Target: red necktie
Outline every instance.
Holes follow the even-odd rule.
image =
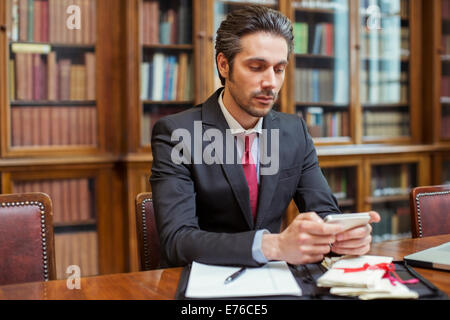
[[[249,194],[251,210],[254,221],[256,217],[257,206],[258,200],[258,191],[257,174],[255,162],[252,156],[251,147],[255,137],[255,134],[245,135],[245,146],[241,161],[249,189]]]

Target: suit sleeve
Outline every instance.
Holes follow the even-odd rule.
[[[196,195],[191,164],[176,164],[171,159],[172,149],[178,141],[171,141],[171,133],[176,126],[166,117],[155,124],[152,134],[152,147],[153,157],[152,174],[150,179],[152,190],[156,222],[161,244],[163,258],[169,266],[182,266],[195,261],[209,264],[258,266],[259,265],[252,257],[252,247],[255,231],[235,233],[222,233],[210,232],[200,229],[196,211]]]
[[[316,151],[312,139],[307,130],[306,125],[303,119],[301,119],[299,127],[299,132],[298,136],[304,138],[305,142],[305,147],[303,152],[304,158],[302,169],[302,173],[294,196],[294,200],[300,212],[304,212],[313,211],[323,218],[329,214],[341,213],[338,207],[337,201],[320,169]]]

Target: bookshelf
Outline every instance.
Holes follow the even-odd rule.
[[[139,24],[140,40],[142,51],[141,55],[142,59],[140,73],[141,124],[141,147],[150,147],[151,131],[154,124],[161,117],[182,111],[194,106],[194,67],[192,32],[192,0],[165,1],[155,0],[142,0],[140,4],[140,20]]]
[[[4,112],[7,116],[2,119],[3,126],[9,129],[3,137],[2,150],[5,155],[22,155],[53,152],[82,151],[88,152],[98,149],[98,111],[96,99],[96,0],[57,1],[53,0],[7,0],[7,7],[9,31],[7,39],[8,43],[7,63],[8,69],[8,100]],[[66,14],[65,7],[71,4],[77,5],[83,13],[80,18],[83,28],[78,29],[60,28]]]
[[[441,0],[441,13],[442,11],[441,20],[442,18],[441,27],[441,54],[440,59],[442,67],[440,92],[441,112],[441,138],[445,140],[450,140],[450,0]]]
[[[375,210],[381,215],[381,222],[377,224],[373,224],[373,241],[377,242],[411,237],[410,212],[409,197],[411,189],[416,186],[429,184],[431,182],[429,178],[429,173],[425,172],[429,167],[429,158],[421,156],[402,155],[395,157],[379,157],[368,159],[365,163],[365,177],[370,181],[370,185],[366,185],[365,198],[364,202],[365,210]]]
[[[411,108],[409,91],[410,65],[410,1],[406,0],[383,2],[377,5],[369,1],[360,1],[359,13],[361,18],[360,31],[360,95],[363,117],[363,139],[368,141],[373,140],[393,139],[411,136]]]
[[[357,212],[357,191],[355,187],[357,185],[353,182],[357,180],[357,166],[341,167],[326,167],[322,166],[322,171],[332,191],[338,202],[339,207],[342,212],[346,213],[350,213]]]
[[[9,0],[0,2],[0,121],[1,134],[0,163],[1,193],[38,191],[50,194],[53,204],[57,274],[59,279],[66,278],[65,270],[69,264],[79,265],[83,276],[124,271],[126,267],[124,231],[120,196],[111,200],[110,195],[120,189],[118,174],[114,167],[118,157],[114,153],[119,147],[113,131],[122,127],[116,122],[121,93],[114,87],[121,87],[117,74],[122,74],[117,54],[119,46],[114,43],[119,32],[104,22],[115,21],[122,11],[120,1],[114,0]]]
[[[349,42],[350,38],[349,1],[292,1],[292,17],[294,32],[294,66],[292,70],[294,74],[293,98],[295,106],[294,112],[305,119],[311,135],[318,143],[326,141],[348,141],[351,134],[350,129],[350,80],[349,73],[350,69]]]

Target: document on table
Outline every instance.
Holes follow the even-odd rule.
[[[215,298],[259,296],[269,296],[286,295],[301,296],[302,292],[293,275],[284,261],[274,261],[258,268],[247,268],[243,274],[228,284],[224,284],[224,280],[229,276],[240,269],[239,267],[230,267],[209,265],[193,262],[190,273],[187,287],[185,295],[188,298]]]

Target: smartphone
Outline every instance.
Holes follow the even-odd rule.
[[[363,225],[367,224],[369,222],[370,218],[370,217],[369,213],[365,212],[366,213],[361,213],[339,214],[332,214],[325,217],[324,220],[326,223],[339,224],[343,226],[344,226],[344,231],[350,229]]]

